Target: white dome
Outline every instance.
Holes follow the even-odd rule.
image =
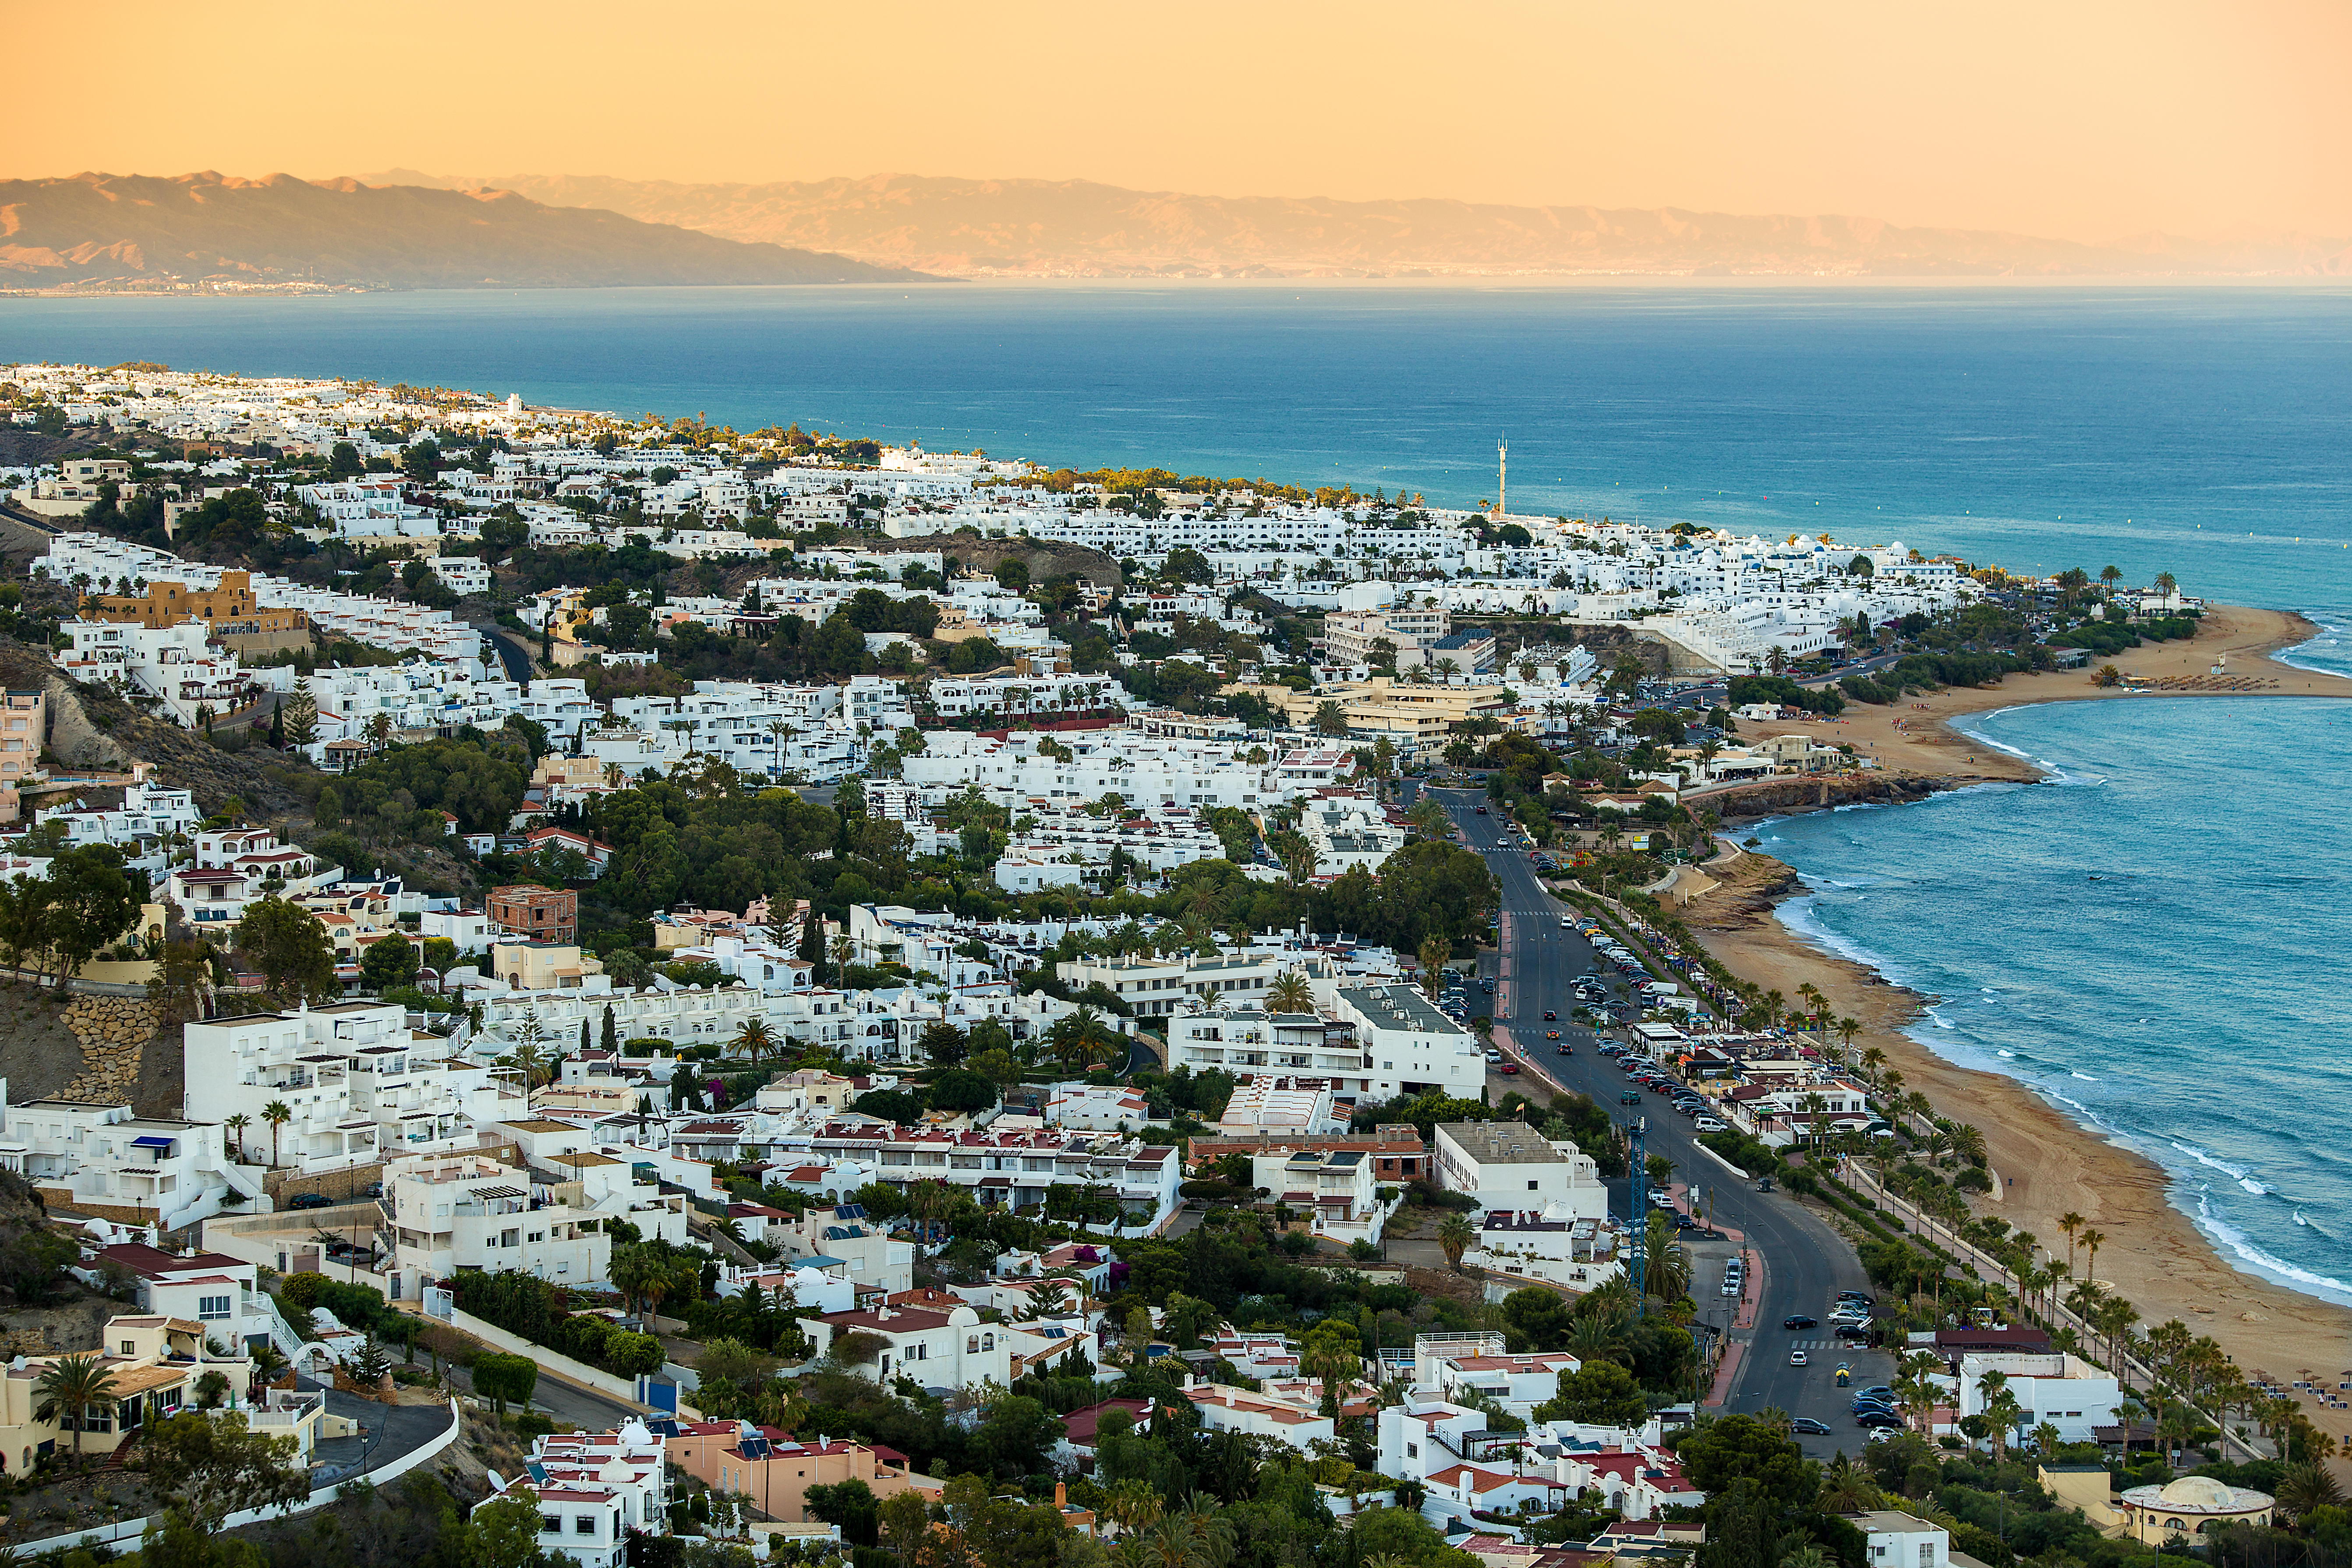
[[[2167,1507],[2207,1512],[2235,1511],[2263,1506],[2257,1500],[2261,1494],[2239,1493],[2236,1489],[2210,1477],[2186,1476],[2176,1479],[2161,1488],[2158,1495],[2160,1503]]]

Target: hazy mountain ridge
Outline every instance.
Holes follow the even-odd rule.
[[[478,193],[415,185],[377,185],[351,178],[310,183],[283,174],[248,181],[206,172],[170,177],[81,174],[68,178],[0,181],[0,282],[45,287],[213,279],[243,286],[309,282],[404,289],[853,282],[905,279],[913,273],[809,250],[737,241],[688,227],[666,226],[576,204],[545,205],[511,192]]]
[[[804,246],[942,274],[1155,274],[1645,273],[1697,275],[2005,276],[2352,276],[2352,240],[2283,235],[2205,242],[2153,234],[2095,246],[2001,232],[1900,226],[1870,217],[1726,215],[1679,210],[1483,205],[1438,199],[1347,203],[1325,198],[1224,197],[1129,190],[1082,181],[978,180],[896,175],[756,184],[633,182],[597,176],[430,176],[405,170],[372,177],[457,189],[505,188],[553,205],[593,205],[740,240]]]

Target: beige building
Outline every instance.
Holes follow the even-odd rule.
[[[805,1443],[790,1438],[763,1438],[757,1428],[734,1422],[686,1423],[666,1442],[667,1458],[716,1491],[744,1496],[765,1518],[794,1524],[807,1521],[804,1497],[808,1488],[859,1479],[879,1500],[912,1489],[938,1501],[942,1493],[940,1482],[911,1471],[911,1462],[893,1453],[887,1458],[869,1447],[838,1438]]]
[[[34,1413],[42,1405],[39,1380],[63,1356],[48,1354],[22,1358],[0,1378],[0,1465],[17,1476],[28,1473],[42,1456],[71,1451],[79,1426],[80,1452],[88,1456],[110,1454],[129,1435],[194,1403],[194,1383],[207,1371],[220,1370],[233,1389],[242,1393],[252,1371],[240,1348],[232,1355],[215,1355],[205,1349],[205,1327],[194,1321],[161,1315],[117,1316],[107,1322],[96,1354],[110,1375],[111,1390],[108,1400],[43,1420]]]
[[[580,989],[587,977],[604,973],[601,960],[584,954],[576,945],[524,942],[499,942],[491,947],[493,974],[515,991],[532,991]]]
[[[1348,721],[1351,734],[1373,737],[1387,735],[1399,745],[1444,743],[1452,726],[1475,717],[1500,717],[1506,710],[1505,688],[1499,685],[1425,685],[1378,675],[1365,681],[1332,683],[1304,693],[1285,686],[1235,685],[1223,688],[1219,695],[1250,695],[1266,703],[1294,727],[1309,728],[1323,702],[1336,702]]]
[[[160,627],[176,625],[192,618],[204,623],[210,637],[232,651],[243,655],[310,647],[311,634],[305,610],[260,606],[247,572],[223,571],[218,587],[203,589],[167,580],[152,583],[143,595],[87,595],[80,611],[85,619]]]

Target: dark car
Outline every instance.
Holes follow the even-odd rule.
[[[1621,1104],[1631,1105],[1639,1105],[1642,1101],[1642,1095],[1636,1090],[1629,1089],[1621,1093],[1620,1100]]]
[[[1817,1326],[1817,1320],[1810,1316],[1799,1314],[1790,1316],[1784,1320],[1784,1330],[1801,1330],[1811,1329]]]
[[[1544,1021],[1549,1022],[1555,1021],[1557,1017],[1556,1010],[1547,1009],[1543,1015]]]
[[[1825,1424],[1811,1417],[1795,1417],[1791,1423],[1791,1429],[1798,1434],[1820,1436],[1830,1435],[1832,1429]]]
[[[1868,1428],[1898,1429],[1905,1425],[1902,1417],[1890,1411],[1874,1410],[1856,1415],[1856,1426]]]
[[[1853,1396],[1854,1401],[1877,1400],[1891,1402],[1895,1393],[1889,1385],[1880,1384],[1860,1389]]]
[[[1833,1331],[1833,1337],[1842,1341],[1856,1343],[1866,1343],[1870,1338],[1870,1330],[1864,1325],[1841,1324]]]
[[[1484,816],[1488,815],[1488,808],[1484,805],[1475,807],[1476,815]]]
[[[332,1206],[334,1200],[322,1194],[310,1193],[296,1195],[289,1202],[289,1210],[304,1210],[323,1208]]]
[[[1572,1045],[1563,1042],[1556,1047],[1558,1054],[1564,1056],[1572,1056],[1574,1052]]]

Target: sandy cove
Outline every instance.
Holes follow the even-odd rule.
[[[1949,688],[1927,698],[1905,698],[1890,707],[1850,702],[1838,721],[1814,719],[1742,725],[1747,733],[1810,733],[1829,743],[1848,743],[1886,770],[1941,778],[1956,784],[2036,780],[2041,774],[2028,763],[1980,743],[1950,727],[1950,721],[1975,713],[2034,703],[2095,700],[2146,701],[2190,697],[2284,696],[2352,698],[2352,679],[2291,668],[2267,656],[2311,639],[2321,628],[2292,613],[2211,605],[2197,636],[2191,640],[2143,645],[2109,661],[2095,659],[2088,669],[2010,675],[1994,688]],[[2223,679],[2253,683],[2255,689],[2240,691],[2157,689],[2153,683],[2201,680],[2210,685]],[[2110,661],[2128,678],[2126,686],[2104,689],[2093,685],[2093,669]],[[2215,664],[2225,667],[2226,678],[2210,674]]]
[[[2136,1305],[2148,1325],[2177,1318],[2217,1341],[2249,1374],[2258,1370],[2290,1384],[2307,1369],[2330,1380],[2352,1364],[2352,1312],[2236,1270],[2167,1198],[2171,1178],[2154,1162],[2108,1142],[2013,1079],[1958,1067],[1922,1047],[1906,1032],[1934,999],[1890,984],[1874,971],[1802,942],[1772,914],[1772,904],[1796,886],[1783,863],[1752,853],[1706,868],[1719,885],[1679,911],[1712,953],[1742,977],[1793,999],[1808,979],[1828,994],[1834,1011],[1863,1025],[1856,1050],[1876,1047],[1943,1115],[1980,1128],[1993,1169],[2008,1184],[1990,1210],[2065,1257],[2059,1215],[2076,1211],[2107,1237],[2099,1252],[2097,1276]],[[1852,705],[1848,722],[1772,726],[1771,733],[1805,728],[1829,741],[1849,741],[1885,767],[1960,783],[2035,779],[2035,770],[1948,727],[1958,716],[2036,701],[2164,700],[2165,693],[2095,689],[2085,670],[2010,677],[1997,688],[1952,689],[1888,708]],[[2306,640],[2318,629],[2298,616],[2215,605],[2194,640],[2140,647],[2113,661],[2130,677],[2149,681],[2204,675],[2223,653],[2230,675],[2259,681],[2257,694],[2352,698],[2352,680],[2292,668],[2264,656]],[[2305,1403],[2305,1413],[2342,1442],[2352,1440],[2352,1415]]]

